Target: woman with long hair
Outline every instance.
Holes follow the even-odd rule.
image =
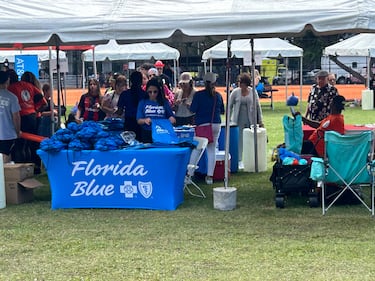
[[[168,119],[173,125],[176,121],[173,112],[168,102],[165,97],[162,81],[157,77],[153,77],[147,82],[146,88],[147,98],[140,101],[138,105],[137,112],[137,121],[140,126],[141,124],[141,141],[144,143],[152,143],[152,130],[151,125],[152,119],[159,119],[163,118]]]
[[[194,82],[189,72],[183,72],[180,76],[179,85],[180,89],[178,89],[175,95],[174,106],[176,118],[176,126],[187,125],[192,125],[194,121],[194,113],[190,111],[190,106],[192,102],[194,95],[196,91],[194,87]]]
[[[241,73],[238,78],[239,87],[233,90],[231,94],[229,99],[230,121],[238,125],[239,130],[238,157],[239,162],[239,167],[242,168],[243,166],[242,162],[243,146],[243,129],[248,128],[252,125],[258,124],[261,127],[263,127],[263,119],[262,112],[258,96],[258,94],[254,96],[252,91],[254,90],[251,86],[251,76],[247,73]],[[255,109],[257,118],[255,120]],[[254,108],[254,102],[256,106]]]
[[[101,109],[101,100],[102,98],[100,90],[100,85],[98,80],[94,78],[90,78],[88,82],[88,92],[82,95],[78,104],[76,115],[76,121],[80,122],[83,121],[100,121],[104,119],[105,113]]]
[[[195,122],[196,126],[202,125],[211,124],[212,128],[213,138],[213,142],[209,143],[206,150],[208,159],[207,166],[207,175],[205,179],[206,184],[213,184],[213,176],[216,163],[216,148],[221,128],[221,114],[224,114],[224,106],[222,96],[215,89],[216,78],[216,74],[209,72],[204,77],[205,85],[205,89],[202,90],[195,93],[190,109],[191,112],[195,113]]]

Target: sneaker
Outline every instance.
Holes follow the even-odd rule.
[[[212,185],[213,183],[213,178],[209,176],[206,176],[205,179],[206,184],[208,185]]]
[[[239,161],[238,167],[241,171],[242,170],[244,169],[244,165],[242,161]]]

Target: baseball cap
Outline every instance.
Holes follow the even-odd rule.
[[[155,68],[150,68],[148,71],[148,75],[154,74],[155,75],[159,74],[158,73],[157,69]]]
[[[212,72],[207,72],[204,76],[203,80],[206,81],[213,83],[217,82],[216,81],[216,74]]]
[[[188,72],[183,72],[182,74],[181,72],[179,83],[189,83],[192,79],[192,77],[190,73]]]
[[[327,77],[328,76],[328,72],[323,70],[321,70],[317,73],[316,77]]]
[[[160,60],[159,60],[155,62],[154,66],[157,67],[164,67],[164,63]]]

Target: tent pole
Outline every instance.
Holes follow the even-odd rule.
[[[303,86],[303,56],[301,56],[300,59],[300,112],[302,112],[302,102],[303,94],[302,96]]]
[[[97,68],[95,54],[95,46],[92,51],[93,53],[93,65],[94,77],[95,79],[99,78],[97,76]]]
[[[84,92],[85,88],[86,79],[85,68],[85,61],[83,51],[81,55],[82,65],[82,92]]]
[[[51,96],[50,97],[50,109],[51,113],[50,117],[51,121],[50,127],[51,125],[51,133],[53,136],[54,132],[54,107],[53,88],[53,71],[51,66],[52,54],[52,50],[51,46],[48,47],[49,53],[49,82],[52,92]]]
[[[257,112],[257,105],[255,101],[257,100],[256,94],[257,95],[255,83],[255,69],[254,48],[254,39],[252,38],[250,39],[251,53],[251,67],[252,91],[253,96],[254,118],[254,122],[253,126],[254,132],[254,156],[255,172],[257,173],[259,172],[258,165],[258,158],[257,141],[258,143],[257,134],[257,117],[258,119]]]
[[[174,78],[173,80],[174,84],[174,88],[178,87],[177,86],[178,73],[177,72],[177,59],[174,59],[173,61],[174,65],[173,68],[174,76],[173,74]]]
[[[370,89],[370,85],[371,73],[371,58],[370,49],[369,52],[368,56],[366,56],[367,68],[367,76],[366,83],[367,89]]]
[[[225,157],[224,159],[225,163],[224,167],[225,171],[224,176],[224,187],[228,189],[228,181],[229,169],[228,164],[229,160],[230,132],[230,116],[229,107],[230,85],[230,73],[231,61],[230,63],[231,57],[231,38],[232,37],[228,36],[227,41],[227,49],[226,70],[226,108],[225,129]]]
[[[59,54],[59,47],[60,46],[56,45],[56,62],[57,80],[57,93],[58,111],[58,128],[60,128],[61,124],[61,85],[60,69]]]
[[[287,100],[288,96],[288,80],[289,68],[288,66],[289,62],[289,58],[285,58],[285,101]]]

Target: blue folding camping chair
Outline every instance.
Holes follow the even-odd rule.
[[[356,134],[348,134],[342,135],[334,131],[327,131],[324,138],[325,142],[325,148],[324,163],[326,168],[322,183],[322,210],[324,215],[333,204],[346,192],[352,192],[355,197],[369,210],[374,217],[374,135],[373,131],[367,131]],[[326,208],[327,192],[327,184],[335,184],[339,187],[339,191],[332,196],[332,200]],[[368,196],[364,193],[360,193],[357,188],[370,187],[371,194]]]

